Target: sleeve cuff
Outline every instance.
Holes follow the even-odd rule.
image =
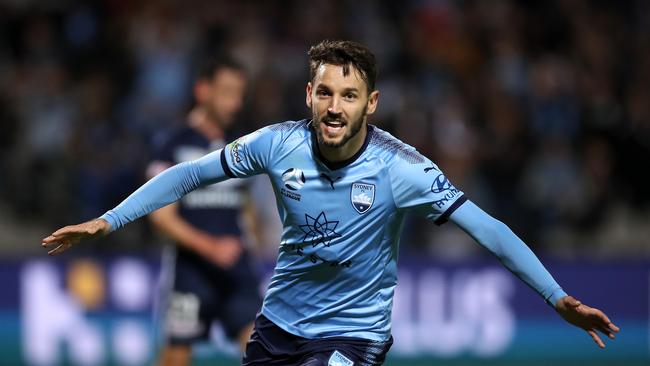
[[[100,218],[108,222],[110,226],[110,231],[108,232],[112,232],[116,230],[119,226],[118,222],[113,216],[114,214],[110,211],[105,212]]]
[[[564,297],[569,295],[561,288],[556,288],[553,292],[550,297],[546,300],[548,304],[554,308],[559,300]]]
[[[237,178],[231,170],[228,164],[225,153],[227,148],[223,148],[221,152],[220,159],[222,166],[223,169],[227,176],[231,178]]]
[[[465,195],[461,195],[461,196],[457,198],[455,202],[441,215],[434,221],[435,224],[439,226],[443,224],[448,221],[450,215],[466,201],[467,201],[467,197]]]

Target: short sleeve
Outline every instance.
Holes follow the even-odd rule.
[[[243,178],[263,173],[267,171],[270,160],[274,150],[274,139],[275,133],[267,127],[261,129],[237,139],[230,143],[222,150],[221,157],[221,163],[227,175],[232,178]]]
[[[448,217],[466,200],[464,194],[453,185],[439,168],[424,156],[421,163],[413,163],[396,157],[390,167],[391,184],[396,205],[400,209],[411,210],[425,216],[439,225],[447,221]]]

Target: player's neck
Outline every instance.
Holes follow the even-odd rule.
[[[329,147],[322,144],[318,143],[319,152],[327,161],[335,163],[345,161],[353,157],[364,145],[368,131],[368,127],[366,123],[364,124],[358,133],[349,140],[342,146],[338,147]]]
[[[195,108],[190,111],[188,118],[190,127],[192,128],[209,140],[212,141],[223,138],[225,133],[223,129],[219,125],[216,121],[211,120],[206,112],[199,108]]]

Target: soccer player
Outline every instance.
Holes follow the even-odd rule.
[[[241,242],[242,232],[238,223],[242,209],[250,208],[244,180],[232,180],[226,183],[199,188],[176,202],[152,212],[149,217],[154,226],[175,242],[172,260],[162,262],[173,266],[165,269],[172,281],[166,312],[166,341],[159,360],[161,365],[180,366],[189,364],[192,344],[208,338],[213,320],[219,320],[229,338],[237,340],[242,350],[250,336],[255,315],[261,304],[261,299],[258,292],[259,282],[251,265],[248,252]],[[235,61],[225,56],[207,59],[199,68],[193,89],[196,104],[191,110],[184,125],[169,132],[157,149],[156,155],[146,171],[150,178],[177,164],[198,158],[212,151],[223,148],[226,142],[234,139],[230,131],[236,115],[242,107],[247,80],[242,67]]]
[[[367,122],[377,107],[379,92],[375,87],[376,67],[374,56],[366,47],[351,41],[323,41],[309,49],[310,80],[306,87],[306,103],[312,112],[312,119],[286,122],[267,126],[199,159],[178,165],[157,176],[100,218],[58,230],[42,240],[51,255],[58,254],[84,239],[99,237],[178,199],[198,187],[232,178],[242,178],[263,173],[269,176],[275,191],[278,209],[284,227],[276,266],[243,358],[243,365],[381,365],[392,342],[390,330],[392,301],[397,279],[397,255],[402,222],[407,211],[424,215],[438,225],[452,221],[495,255],[511,271],[529,285],[568,322],[585,330],[600,347],[605,347],[597,331],[613,338],[618,329],[600,310],[587,306],[565,293],[532,252],[507,226],[480,209],[447,179],[438,166],[406,144]]]

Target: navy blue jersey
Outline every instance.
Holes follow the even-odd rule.
[[[179,200],[179,214],[191,224],[199,229],[214,235],[241,235],[241,230],[238,223],[238,215],[246,200],[246,182],[242,180],[230,180],[221,184],[208,186],[197,189]],[[226,140],[211,141],[190,127],[185,126],[169,132],[159,143],[147,172],[149,178],[174,165],[179,163],[196,159],[210,152],[224,147],[226,142],[237,136],[226,136]]]

